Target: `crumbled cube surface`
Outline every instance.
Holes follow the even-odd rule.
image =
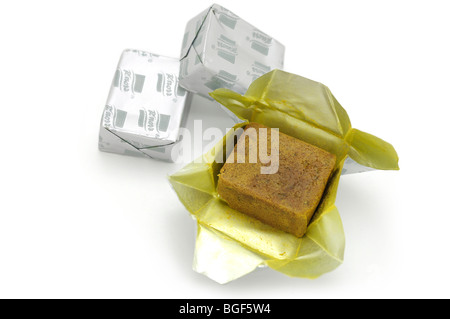
[[[326,151],[280,132],[278,148],[274,145],[270,145],[271,136],[269,128],[257,123],[251,123],[245,127],[244,133],[239,139],[233,151],[220,171],[217,190],[219,195],[231,208],[255,218],[278,229],[293,234],[298,237],[303,236],[312,217],[320,201],[336,162],[336,156]],[[269,165],[261,163],[259,156],[256,163],[252,163],[250,152],[258,148],[261,142],[259,128],[268,129],[267,140],[269,152],[278,151],[278,171],[274,174],[261,174],[261,167]],[[242,143],[245,143],[245,154],[237,154]],[[256,129],[256,135],[244,134],[250,129]],[[245,162],[241,159],[245,155]]]

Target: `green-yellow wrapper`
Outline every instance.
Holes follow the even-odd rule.
[[[345,159],[349,157],[361,165],[376,169],[387,170],[398,170],[398,156],[392,145],[372,135],[352,128],[348,114],[325,85],[297,75],[278,70],[274,70],[255,80],[244,96],[227,89],[219,89],[209,94],[217,101],[234,113],[243,122],[235,125],[234,129],[245,126],[248,122],[256,122],[274,128],[279,128],[280,132],[287,134],[331,152],[337,156],[336,166],[321,200],[304,236],[300,238],[276,229],[230,208],[217,194],[217,177],[222,166],[228,139],[234,138],[233,130],[229,131],[217,145],[202,156],[169,177],[169,181],[181,201],[197,222],[198,227],[193,267],[197,271],[220,283],[226,283],[247,274],[259,266],[266,266],[292,277],[315,278],[335,269],[344,261],[345,237],[339,213],[335,203],[338,186]]]

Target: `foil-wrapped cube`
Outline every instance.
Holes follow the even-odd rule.
[[[180,85],[190,91],[209,98],[209,93],[219,88],[227,88],[239,93],[244,94],[251,83],[260,76],[274,69],[283,69],[285,47],[281,43],[253,26],[222,6],[215,4],[188,22],[182,44],[180,74]]]
[[[174,161],[178,153],[180,129],[184,124],[190,101],[190,95],[186,90],[179,86],[178,76],[180,63],[178,59],[160,56],[144,51],[127,49],[122,54],[117,67],[103,114],[101,122],[99,138],[99,147],[101,151],[138,156],[146,156],[167,161]]]

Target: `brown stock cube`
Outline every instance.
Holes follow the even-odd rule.
[[[217,191],[219,195],[231,208],[255,218],[278,229],[301,237],[305,234],[308,224],[314,213],[320,201],[336,162],[336,156],[322,149],[280,132],[278,145],[271,145],[271,129],[260,124],[250,123],[245,129],[221,170],[219,175]],[[267,147],[262,154],[273,156],[272,160],[269,164],[266,158],[262,161],[258,154],[256,161],[254,156],[263,142],[267,142]],[[267,168],[272,165],[272,174],[261,174],[261,168]],[[267,137],[266,141],[259,131],[260,128],[267,129]],[[275,156],[277,149],[279,155],[277,161]],[[241,151],[245,148],[245,154]]]

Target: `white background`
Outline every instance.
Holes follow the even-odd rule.
[[[211,5],[211,1],[3,1],[0,5],[0,90],[1,106],[0,294],[1,298],[373,298],[416,298],[449,297],[450,274],[449,143],[448,119],[450,79],[449,8],[446,1],[223,1],[219,3],[286,45],[285,70],[326,84],[349,113],[353,126],[391,142],[399,153],[401,170],[397,172],[372,172],[342,177],[337,199],[346,235],[346,259],[338,269],[315,280],[293,279],[269,269],[261,269],[226,285],[220,285],[191,270],[196,226],[169,186],[167,175],[176,171],[180,165],[103,153],[97,150],[98,129],[102,111],[118,59],[123,49],[132,48],[178,57],[186,21]],[[225,128],[232,123],[220,110],[198,98],[188,120],[203,119],[205,129],[209,124]]]

